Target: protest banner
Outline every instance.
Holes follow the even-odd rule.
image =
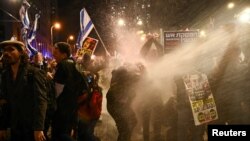
[[[202,73],[197,73],[199,74],[188,74],[183,77],[183,80],[184,82],[187,95],[188,95],[191,106],[192,111],[195,124],[195,125],[199,125],[218,119],[218,116],[216,106],[212,92],[209,84],[208,79],[206,75]]]

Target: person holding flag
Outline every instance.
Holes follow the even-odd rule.
[[[80,31],[77,42],[79,44],[77,44],[78,46],[76,47],[81,48],[83,43],[83,42],[88,36],[94,27],[94,26],[85,8],[83,8],[80,12]]]
[[[77,42],[76,46],[77,44],[78,51],[81,51],[83,47],[85,40],[87,40],[89,35],[93,28],[94,30],[95,28],[96,33],[98,36],[104,48],[107,55],[110,56],[110,54],[107,50],[101,38],[89,16],[85,8],[83,8],[80,12],[80,31],[78,37]],[[92,54],[94,52],[94,48],[93,50]]]

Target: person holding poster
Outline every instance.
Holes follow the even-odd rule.
[[[203,125],[201,126],[195,126],[194,122],[194,118],[192,114],[192,109],[190,99],[186,89],[185,82],[184,84],[185,80],[182,76],[177,76],[176,75],[175,80],[177,91],[177,132],[178,130],[177,137],[177,141],[185,141],[183,140],[190,141],[202,141],[203,139],[203,134],[205,129]]]
[[[83,43],[83,46],[82,47],[86,54],[87,53],[90,55],[92,55],[97,45],[98,42],[99,41],[93,38],[87,37]]]
[[[218,119],[217,109],[216,108],[216,104],[214,103],[214,99],[212,90],[210,86],[210,80],[206,73],[206,67],[202,66],[205,59],[206,63],[211,60],[208,58],[203,58],[203,56],[199,56],[189,65],[190,69],[181,73],[174,77],[175,84],[177,89],[176,93],[177,101],[177,141],[203,141],[203,136],[205,129],[206,124]]]

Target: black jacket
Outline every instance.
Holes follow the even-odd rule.
[[[42,131],[44,128],[44,122],[46,113],[47,103],[47,96],[45,83],[45,79],[42,73],[37,69],[31,66],[27,65],[28,66],[20,66],[18,72],[15,82],[12,78],[11,70],[10,68],[3,71],[2,78],[3,82],[1,86],[2,91],[0,96],[2,100],[6,100],[7,104],[4,106],[9,108],[3,111],[6,113],[3,113],[4,117],[1,117],[0,126],[1,129],[6,129],[8,125],[6,124],[9,123],[12,130]]]
[[[70,132],[73,127],[74,129],[77,123],[77,99],[80,95],[82,90],[85,89],[82,83],[83,83],[83,79],[81,75],[77,70],[75,66],[75,62],[71,59],[66,59],[58,63],[56,72],[54,77],[54,81],[57,83],[63,84],[64,86],[62,93],[58,96],[57,101],[57,108],[52,122],[52,126],[55,132],[62,133],[66,133]]]

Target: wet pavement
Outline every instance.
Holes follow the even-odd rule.
[[[95,130],[95,135],[101,139],[101,141],[116,141],[117,139],[118,133],[116,128],[115,123],[111,116],[107,113],[103,113],[100,120],[97,124]],[[134,130],[131,140],[132,141],[143,141],[142,132],[142,130],[138,125]],[[166,131],[166,128],[165,130],[162,131]]]
[[[95,130],[95,135],[100,138],[101,141],[116,141],[117,139],[118,133],[116,128],[115,123],[111,116],[107,113],[105,112],[104,114],[103,112],[99,122],[97,124]],[[131,141],[143,141],[142,130],[140,126],[138,124],[137,126],[134,130]],[[166,137],[168,128],[164,127],[162,127],[162,131],[161,135],[162,137],[161,141],[167,141]],[[204,137],[204,141],[207,141],[207,138],[205,134]],[[151,141],[153,141],[152,138]]]

